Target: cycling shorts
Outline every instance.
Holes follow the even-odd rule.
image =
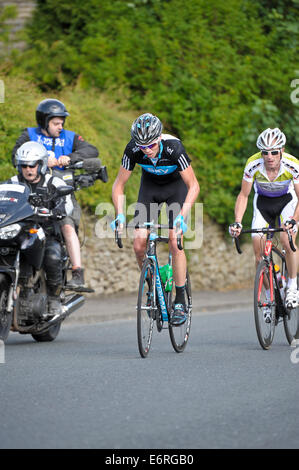
[[[290,219],[293,217],[298,200],[294,192],[290,192],[280,197],[269,197],[260,195],[256,193],[253,202],[253,210],[254,208],[252,223],[252,229],[266,227],[275,227],[277,218],[278,220],[278,226],[282,226],[286,220]],[[260,235],[258,234],[252,234],[252,237]]]
[[[186,185],[181,177],[174,181],[166,184],[162,186],[161,184],[156,184],[148,178],[142,176],[138,199],[135,210],[134,220],[134,224],[136,228],[146,222],[152,222],[157,223],[163,204],[166,203],[166,212],[168,219],[169,228],[173,228],[173,222],[179,214],[187,195],[188,190]]]

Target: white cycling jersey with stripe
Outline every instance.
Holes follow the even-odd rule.
[[[260,152],[258,152],[249,158],[246,163],[243,176],[243,179],[248,182],[254,182],[254,188],[255,192],[261,195],[269,197],[278,197],[288,193],[289,192],[294,192],[294,184],[299,184],[299,161],[293,156],[283,152],[278,174],[274,181],[270,181],[264,165],[264,160]]]

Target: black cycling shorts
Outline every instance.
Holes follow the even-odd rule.
[[[142,176],[138,199],[135,210],[134,220],[134,224],[136,228],[140,227],[144,222],[152,222],[157,223],[163,204],[166,203],[166,213],[168,218],[169,228],[173,228],[173,222],[178,215],[186,198],[188,190],[186,185],[181,177],[170,183],[164,185],[156,184],[148,178]]]

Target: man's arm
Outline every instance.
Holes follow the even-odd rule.
[[[180,213],[184,218],[184,220],[187,216],[192,206],[195,202],[197,198],[200,191],[200,187],[194,172],[193,168],[190,165],[189,167],[185,169],[186,170],[180,172],[180,174],[188,189],[187,195]]]
[[[98,157],[99,153],[98,149],[94,146],[90,144],[86,141],[79,135],[75,134],[73,145],[72,153],[68,155],[70,158],[72,163],[75,163],[84,159],[94,158]]]
[[[124,206],[124,191],[125,185],[128,180],[130,177],[132,172],[128,170],[127,170],[121,166],[119,170],[119,172],[114,182],[112,189],[112,200],[115,208],[116,216],[120,214],[123,214]]]
[[[23,144],[28,141],[30,141],[30,139],[27,128],[26,130],[25,128],[24,130],[20,136],[17,140],[15,145],[12,151],[12,162],[13,166],[17,166],[15,164],[15,154],[18,148]]]
[[[252,188],[252,182],[249,182],[243,179],[242,181],[241,190],[236,200],[235,207],[235,222],[241,224],[243,217],[247,207],[248,202],[248,198]],[[233,227],[230,228],[231,232],[231,235],[236,237],[240,235],[242,228],[242,227],[237,228]]]

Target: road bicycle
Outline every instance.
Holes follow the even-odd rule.
[[[254,286],[254,314],[256,330],[259,342],[262,348],[266,350],[270,348],[273,341],[276,326],[283,321],[286,338],[289,344],[299,338],[299,308],[291,309],[286,308],[285,303],[286,289],[288,278],[288,274],[284,250],[281,251],[278,247],[274,245],[273,238],[274,233],[284,231],[284,228],[262,228],[254,229],[242,230],[241,234],[250,233],[258,233],[266,236],[265,244],[261,237],[262,258],[257,267],[256,272]],[[234,238],[237,251],[241,254],[242,252],[239,241],[239,237]],[[291,235],[287,231],[290,246],[293,251],[296,251]]]
[[[192,298],[190,277],[187,270],[185,288],[186,320],[182,325],[176,326],[172,325],[170,320],[173,308],[173,301],[175,286],[169,282],[167,287],[162,281],[161,276],[161,270],[157,255],[157,243],[168,243],[169,238],[157,234],[162,229],[169,229],[169,225],[165,225],[150,223],[146,223],[142,226],[148,230],[147,241],[147,248],[140,276],[137,304],[137,335],[139,352],[142,358],[147,357],[151,347],[154,325],[155,322],[158,333],[164,329],[168,329],[172,346],[177,353],[183,352],[185,348],[189,338],[191,326],[192,306]],[[122,242],[116,227],[115,234],[116,242],[121,249]],[[179,250],[183,249],[181,242],[181,236],[178,236],[177,241]],[[172,256],[169,251],[168,258],[168,265],[172,267]]]

